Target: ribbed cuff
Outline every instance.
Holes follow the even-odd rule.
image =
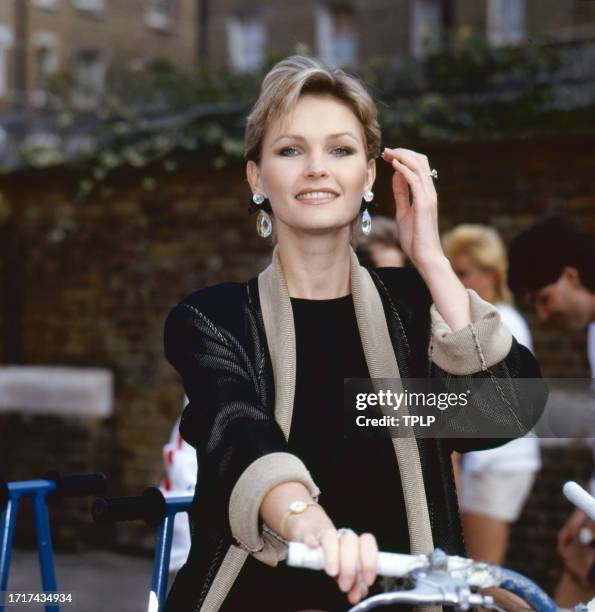
[[[467,289],[470,303],[471,323],[463,329],[453,332],[433,304],[430,309],[432,324],[432,338],[430,346],[430,357],[435,364],[448,373],[455,375],[466,375],[485,370],[502,361],[509,353],[512,343],[512,334],[502,321],[499,313],[495,306],[479,297],[475,291]]]
[[[229,518],[231,533],[241,547],[266,564],[275,565],[281,560],[285,558],[286,548],[282,540],[272,537],[267,533],[261,534],[259,527],[260,523],[259,516],[260,507],[265,496],[274,487],[284,482],[300,482],[307,488],[313,498],[317,499],[320,492],[302,461],[297,457],[289,453],[270,453],[259,458],[246,468],[236,483],[231,494],[229,506]]]

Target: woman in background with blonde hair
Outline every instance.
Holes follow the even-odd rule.
[[[465,542],[468,555],[474,559],[500,564],[504,563],[508,542],[510,524],[516,521],[531,490],[536,473],[541,467],[538,439],[524,436],[497,448],[455,456],[454,467],[458,476],[457,481]],[[532,351],[531,334],[525,321],[512,304],[512,296],[507,285],[507,256],[503,242],[495,230],[484,225],[464,224],[456,227],[444,235],[442,240],[444,250],[460,280],[467,288],[475,290],[482,298],[496,306],[502,319],[518,342]]]

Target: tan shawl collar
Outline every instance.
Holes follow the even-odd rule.
[[[290,299],[277,248],[275,247],[271,264],[258,277],[259,294],[267,341],[272,363],[275,385],[275,417],[288,440],[292,417],[295,386],[296,364],[296,348],[293,317]],[[367,364],[371,378],[383,378],[400,379],[399,370],[388,329],[380,296],[368,271],[360,265],[354,252],[351,248],[351,287],[357,322]],[[392,438],[401,478],[407,515],[411,552],[428,554],[434,549],[418,447],[414,437]]]
[[[287,440],[289,436],[293,409],[296,369],[296,347],[293,314],[289,294],[279,258],[278,247],[274,248],[272,262],[258,277],[259,294],[268,347],[271,357],[275,386],[275,417]],[[355,253],[351,249],[351,287],[358,326],[367,364],[371,378],[384,378],[399,379],[400,375],[385,317],[382,303],[375,285],[368,271],[360,265]],[[429,554],[434,548],[418,448],[414,437],[392,439],[399,468],[406,508],[411,552]],[[228,550],[205,599],[200,608],[200,612],[214,612],[220,608],[248,556],[244,549],[231,545]],[[438,612],[440,607],[425,606],[417,609],[426,612]]]

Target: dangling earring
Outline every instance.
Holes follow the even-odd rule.
[[[251,206],[251,213],[258,208],[258,213],[256,223],[256,229],[259,236],[265,238],[271,235],[272,231],[272,220],[268,213],[271,212],[270,202],[268,200],[261,192],[255,192],[252,197],[252,202],[257,206]]]
[[[363,199],[361,208],[362,212],[362,219],[361,224],[362,232],[366,235],[370,235],[372,228],[372,220],[368,209],[368,205],[372,202],[374,196],[373,191],[369,190],[363,194]]]

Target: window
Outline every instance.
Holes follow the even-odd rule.
[[[332,2],[327,2],[318,6],[316,12],[316,37],[318,53],[321,59],[331,65],[343,65],[353,63],[357,56],[357,40],[353,9],[349,2]]]
[[[436,48],[439,44],[442,31],[442,10],[440,0],[414,0],[412,5],[411,22],[411,53],[415,58],[420,59],[429,51]]]
[[[0,98],[4,96],[8,93],[8,60],[7,56],[8,50],[13,45],[14,39],[10,29],[4,24],[0,23]]]
[[[59,0],[31,0],[31,4],[37,8],[48,9],[48,10],[57,9],[59,5]]]
[[[73,4],[77,9],[85,11],[96,12],[103,11],[105,8],[105,0],[73,0]]]
[[[173,24],[175,16],[176,2],[173,0],[149,0],[145,16],[146,24],[153,29],[162,30],[166,30],[171,28]]]
[[[231,64],[234,69],[241,72],[247,72],[256,70],[260,68],[264,62],[265,58],[266,31],[262,18],[258,15],[239,15],[228,20],[227,25],[229,49],[229,55]]]
[[[34,60],[33,67],[34,89],[32,95],[32,101],[34,105],[43,106],[47,100],[47,79],[59,69],[59,39],[57,35],[51,32],[37,32],[32,37],[33,56]]]
[[[106,67],[100,53],[97,49],[88,48],[79,50],[76,57],[76,75],[78,87],[75,97],[75,104],[82,108],[91,108],[96,105],[98,98],[104,87]]]
[[[525,0],[488,0],[487,11],[487,35],[489,43],[495,46],[500,46],[510,44],[520,44],[525,38],[525,17],[526,11]]]

